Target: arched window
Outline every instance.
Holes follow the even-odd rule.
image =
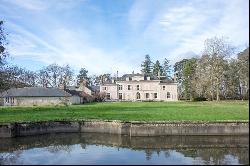
[[[139,99],[140,99],[140,93],[138,91],[136,94],[136,98]]]
[[[170,98],[170,92],[167,92],[167,98]]]

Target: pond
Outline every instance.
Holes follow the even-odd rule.
[[[0,139],[0,165],[8,164],[221,164],[249,164],[249,136],[168,136],[146,137],[132,137],[125,135],[102,134],[96,133],[62,133],[58,134],[53,134],[22,137],[4,139]]]

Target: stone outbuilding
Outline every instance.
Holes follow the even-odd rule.
[[[35,87],[25,87],[23,88],[12,88],[8,90],[1,93],[1,97],[0,104],[6,106],[20,106],[25,105],[29,106],[44,105],[56,105],[67,104],[71,104],[70,100],[71,94],[70,94],[65,91],[61,89],[55,88]]]

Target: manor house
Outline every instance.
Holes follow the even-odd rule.
[[[126,74],[121,77],[117,77],[110,80],[104,80],[100,86],[100,92],[104,92],[106,96],[105,100],[108,101],[123,101],[121,100],[128,101],[151,101],[149,100],[156,101],[176,101],[178,100],[177,89],[177,84],[175,80],[175,77],[172,79],[158,75],[158,76],[146,74],[142,74],[136,73],[138,74],[131,73],[133,74]]]

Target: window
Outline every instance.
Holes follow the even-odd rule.
[[[118,89],[121,90],[122,90],[122,85],[118,85]]]
[[[103,87],[103,90],[107,90],[107,87]]]
[[[128,85],[128,90],[131,90],[131,85]]]
[[[165,86],[163,86],[163,90],[165,90]]]
[[[146,93],[146,98],[149,98],[149,93]]]
[[[106,97],[109,101],[110,99],[110,93],[107,93]]]
[[[136,97],[138,99],[140,99],[140,94],[141,93],[137,92]]]
[[[154,98],[157,98],[157,93],[154,93]]]
[[[5,100],[6,103],[9,103],[9,97],[6,97]]]
[[[140,86],[138,84],[137,86],[137,90],[140,90]]]
[[[122,100],[122,93],[119,93],[119,99]]]
[[[14,98],[12,96],[11,101],[12,105],[14,102]]]
[[[167,98],[170,98],[170,92],[167,92]]]

